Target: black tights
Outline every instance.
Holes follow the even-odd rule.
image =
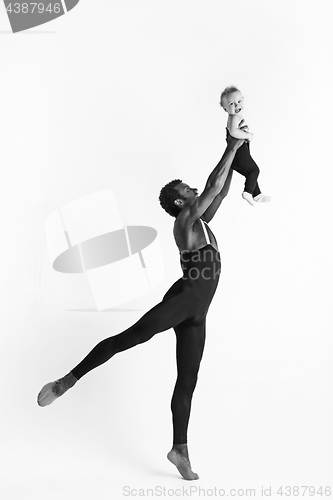
[[[185,319],[188,315],[189,302],[190,298],[187,293],[181,293],[165,299],[150,310],[132,326],[123,332],[103,340],[95,346],[89,354],[71,371],[78,380],[91,370],[104,363],[117,353],[128,349],[151,339],[155,334],[173,327],[176,334],[177,343],[176,352],[178,374],[171,403],[171,407],[173,418],[173,443],[178,444],[187,443],[187,431],[190,413],[192,397],[197,381],[197,377],[205,343],[205,333],[206,313],[199,320],[186,321]]]
[[[205,331],[206,317],[194,325],[189,328],[181,324],[174,328],[177,340],[177,350],[176,354],[177,360],[177,378],[171,402],[171,407],[173,418],[173,425],[174,431],[173,444],[182,444],[187,442],[187,430],[191,407],[192,396],[196,385],[200,363],[203,353],[205,341]]]
[[[233,170],[236,171],[245,177],[245,182],[244,191],[252,194],[253,198],[262,193],[261,192],[257,180],[260,172],[259,168],[256,163],[253,159],[250,153],[250,147],[248,142],[244,142],[242,146],[238,149],[235,155],[232,165]],[[230,134],[227,128],[227,142],[229,139]]]
[[[172,328],[175,330],[177,342],[176,353],[178,374],[171,403],[174,430],[173,439],[174,444],[187,444],[187,431],[193,394],[196,384],[205,342],[206,315],[218,283],[221,266],[219,252],[209,244],[199,249],[180,256],[184,276],[173,284],[164,296],[163,300],[146,313],[133,325],[121,333],[105,339],[95,346],[92,350],[72,371],[73,375],[79,379],[91,370],[104,363],[117,353],[124,351],[149,340],[156,334]]]

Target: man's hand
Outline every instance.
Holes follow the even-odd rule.
[[[249,132],[249,128],[246,122],[245,123],[245,119],[242,119],[239,123],[239,128],[244,131],[247,132]]]
[[[230,135],[229,135],[227,139],[227,143],[231,148],[235,148],[236,150],[244,143],[245,139],[237,139]]]
[[[244,119],[242,119],[239,125],[239,128],[245,132],[249,132],[249,128]],[[249,143],[253,138],[253,134],[251,134],[251,138],[248,139]]]

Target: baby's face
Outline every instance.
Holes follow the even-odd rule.
[[[235,91],[223,98],[223,108],[229,115],[233,115],[242,114],[243,106],[243,97],[240,91]]]

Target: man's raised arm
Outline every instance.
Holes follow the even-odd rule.
[[[201,218],[208,223],[209,222],[211,221],[221,204],[223,200],[227,195],[229,191],[230,186],[233,172],[233,169],[229,169],[229,173],[228,174],[225,182],[221,191],[217,194],[212,202],[203,214]]]
[[[222,177],[222,181],[223,185],[221,190],[220,190],[206,210],[202,215],[203,220],[210,222],[214,216],[217,210],[221,204],[223,199],[227,196],[230,186],[232,175],[232,170],[229,170],[234,157],[231,153],[233,152],[234,148],[238,149],[242,145],[244,141],[242,140],[237,140],[233,137],[228,138],[228,146],[223,155],[220,161],[215,168],[208,178],[207,183],[205,189],[209,186],[213,176],[216,171],[221,172],[220,175]],[[230,160],[230,157],[232,157],[230,165],[228,160],[226,159]],[[228,154],[229,148],[230,146],[230,153]],[[214,183],[214,177],[213,180]]]
[[[232,163],[237,150],[244,143],[244,139],[236,139],[231,137],[221,159],[209,176],[206,183],[205,189],[216,188],[216,195],[221,191],[224,185],[226,180]]]
[[[189,210],[186,214],[187,222],[190,224],[203,215],[211,204],[216,196],[220,193],[226,181],[232,163],[238,148],[243,144],[244,140],[240,139],[231,138],[221,159],[209,176],[207,180],[206,185],[202,193],[189,208]]]

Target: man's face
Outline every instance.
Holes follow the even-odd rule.
[[[241,93],[242,92],[236,91],[231,93],[224,97],[222,102],[224,110],[227,111],[229,115],[234,115],[241,114],[241,113],[243,109],[243,97]]]
[[[175,188],[179,193],[181,195],[185,198],[187,199],[183,200],[183,205],[187,206],[193,203],[194,200],[199,196],[198,194],[198,190],[195,188],[191,188],[188,184],[181,182],[175,186]]]

